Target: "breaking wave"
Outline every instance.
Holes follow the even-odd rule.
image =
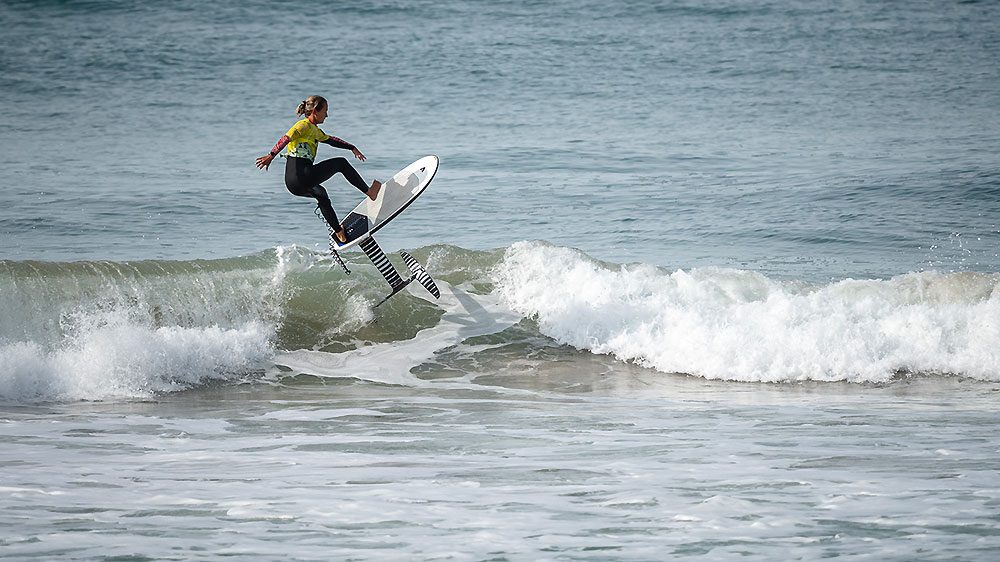
[[[648,264],[604,264],[579,251],[540,242],[522,242],[500,250],[476,251],[449,246],[430,246],[413,252],[438,281],[495,299],[524,319],[518,329],[535,331],[541,339],[596,354],[605,354],[658,371],[733,381],[795,382],[808,380],[882,383],[907,374],[958,376],[987,381],[1000,381],[1000,274],[916,272],[879,280],[844,280],[826,284],[774,280],[752,271],[713,268],[669,271]],[[311,350],[334,355],[371,345],[392,346],[415,337],[421,330],[441,325],[442,308],[417,297],[402,294],[374,312],[372,307],[387,291],[378,273],[360,253],[348,254],[353,275],[347,276],[327,257],[299,247],[273,249],[250,256],[215,260],[69,263],[0,261],[0,402],[144,398],[219,381],[245,381],[274,369],[274,356],[282,351]],[[405,271],[396,254],[390,257]]]

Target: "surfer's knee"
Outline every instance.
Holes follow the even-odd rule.
[[[322,185],[318,185],[311,188],[309,194],[314,198],[321,201],[329,201],[329,197],[327,192]]]

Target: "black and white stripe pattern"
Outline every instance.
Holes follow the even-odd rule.
[[[405,251],[401,251],[400,254],[407,266],[413,274],[414,278],[419,282],[436,298],[440,298],[440,293],[436,285],[433,280],[426,271],[424,267]]]
[[[360,247],[369,258],[393,289],[394,293],[406,285],[399,274],[372,237],[360,242]]]

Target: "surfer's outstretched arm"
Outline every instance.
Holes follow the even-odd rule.
[[[273,160],[290,141],[289,135],[283,135],[266,156],[259,157],[256,161],[256,166],[260,169],[267,169]]]
[[[366,157],[360,151],[356,146],[337,137],[329,136],[328,139],[322,142],[336,148],[351,150],[356,158],[361,161],[365,161]]]

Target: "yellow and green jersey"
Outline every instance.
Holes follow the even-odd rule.
[[[316,125],[312,123],[307,119],[302,119],[293,125],[286,134],[289,139],[287,146],[287,156],[305,158],[311,161],[315,160],[317,153],[318,144],[331,138]]]

